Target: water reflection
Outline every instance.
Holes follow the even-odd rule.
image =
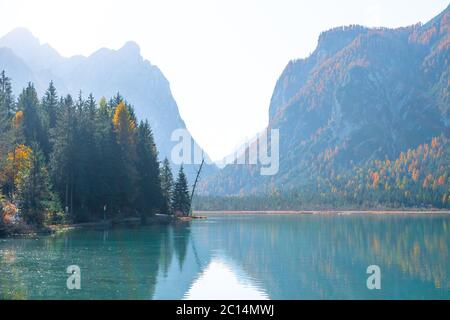
[[[195,281],[183,298],[190,300],[243,300],[247,299],[252,300],[265,300],[269,299],[266,293],[255,284],[250,277],[247,276],[243,270],[239,270],[237,266],[230,262],[226,262],[219,258],[214,258],[202,273]]]
[[[253,278],[262,279],[269,295],[274,299],[328,299],[365,298],[369,299],[386,298],[450,298],[449,267],[448,245],[450,241],[448,230],[449,217],[397,216],[290,216],[236,217],[220,223],[208,237],[221,239],[221,245],[235,261],[240,261],[244,268]],[[383,271],[383,291],[369,291],[366,287],[366,267],[373,264],[379,265]]]
[[[8,239],[0,242],[0,299],[138,299],[226,298],[266,299],[372,299],[389,298],[393,299],[450,298],[449,264],[450,217],[398,216],[265,216],[244,215],[224,216],[214,215],[207,220],[184,224],[101,231],[91,230],[80,230],[58,236],[33,239]],[[380,265],[382,272],[382,291],[369,291],[366,287],[366,267],[373,264]],[[68,290],[66,286],[66,267],[73,264],[80,266],[82,277],[82,290]]]

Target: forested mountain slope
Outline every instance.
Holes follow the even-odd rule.
[[[450,7],[425,25],[417,25],[395,29],[371,29],[360,26],[339,27],[321,34],[316,50],[307,58],[289,62],[276,84],[269,110],[270,117],[268,129],[280,129],[280,171],[274,176],[261,176],[257,165],[228,165],[219,174],[204,181],[201,187],[202,193],[213,195],[244,195],[281,192],[302,188],[318,188],[317,181],[332,178],[331,173],[344,175],[358,167],[369,167],[373,161],[394,161],[401,153],[428,143],[435,137],[448,138],[450,121],[450,97],[449,92],[450,80],[449,55],[450,39]],[[447,175],[448,165],[444,163],[445,169]],[[448,180],[444,183],[448,189]]]

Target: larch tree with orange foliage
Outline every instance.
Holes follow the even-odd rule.
[[[136,158],[136,121],[130,111],[130,107],[126,105],[123,101],[120,101],[116,107],[112,120],[118,144],[122,151],[122,157],[125,168],[126,179],[124,178],[124,189],[126,196],[126,201],[131,204],[135,199],[136,195],[135,188],[136,188],[137,174],[135,166]]]
[[[118,143],[124,148],[128,148],[134,144],[134,132],[136,128],[136,124],[134,119],[131,116],[129,109],[122,100],[117,106],[113,118],[113,124],[117,134]]]

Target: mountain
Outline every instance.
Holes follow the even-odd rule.
[[[362,165],[376,159],[396,159],[401,152],[428,142],[434,137],[442,135],[448,138],[450,121],[450,70],[449,66],[450,28],[450,6],[439,15],[424,25],[417,25],[395,29],[380,28],[372,29],[359,26],[352,26],[335,28],[321,34],[316,49],[308,58],[290,61],[277,82],[270,103],[268,129],[279,129],[280,164],[278,174],[271,176],[261,176],[259,165],[228,165],[217,174],[202,183],[200,189],[203,194],[230,195],[262,193],[277,190],[290,190],[309,183],[320,173],[324,163],[331,164],[333,173],[345,172],[357,165]]]
[[[186,129],[186,125],[180,115],[177,104],[172,95],[169,82],[158,67],[152,64],[141,56],[139,46],[134,42],[128,42],[118,50],[114,50],[103,48],[86,57],[82,56],[75,56],[68,58],[63,57],[55,50],[47,44],[43,44],[26,29],[19,28],[12,31],[0,39],[0,69],[5,69],[8,76],[12,78],[16,96],[19,94],[28,81],[32,81],[41,96],[52,80],[60,95],[72,94],[76,95],[81,91],[86,96],[91,92],[98,100],[103,96],[109,98],[120,92],[135,109],[136,114],[139,119],[147,119],[153,130],[161,159],[166,156],[170,159],[171,149],[177,143],[170,140],[172,132],[177,129]],[[192,178],[198,165],[187,165],[186,172]],[[203,174],[207,175],[216,170],[215,166],[207,165]],[[200,148],[194,140],[195,147]]]
[[[34,75],[32,71],[23,60],[16,55],[10,48],[0,47],[0,60],[1,64],[0,66],[2,70],[5,70],[6,74],[10,75],[14,75],[14,79],[12,79],[12,84],[14,88],[20,87],[21,89],[29,80],[37,84],[37,80]]]

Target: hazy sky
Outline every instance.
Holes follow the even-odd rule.
[[[352,24],[395,27],[427,21],[444,9],[449,4],[449,0],[162,0],[155,1],[120,0],[0,0],[0,36],[17,27],[26,27],[44,43],[48,43],[65,56],[79,54],[88,55],[102,47],[118,49],[128,40],[135,40],[141,47],[141,52],[146,59],[159,66],[170,82],[173,93],[187,126],[202,147],[216,160],[228,154],[244,140],[264,128],[268,120],[268,109],[272,92],[278,77],[289,60],[308,56],[314,50],[320,32],[336,26]]]

